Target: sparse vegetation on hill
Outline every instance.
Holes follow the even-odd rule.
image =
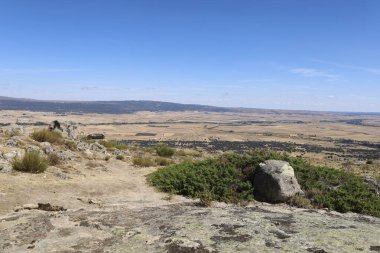
[[[15,158],[12,163],[12,166],[14,170],[25,172],[36,173],[41,173],[45,171],[47,169],[48,165],[48,161],[44,158],[42,157],[38,151],[30,151],[25,154],[23,158]]]
[[[307,207],[311,206],[319,208],[327,208],[341,212],[355,212],[380,217],[380,197],[375,194],[374,186],[366,183],[361,177],[331,168],[314,166],[311,165],[299,158],[294,158],[287,155],[278,153],[261,151],[253,151],[243,154],[229,153],[222,155],[218,158],[192,162],[186,162],[160,169],[150,174],[147,179],[150,184],[156,187],[161,191],[199,198],[203,198],[227,202],[238,202],[254,198],[254,192],[253,179],[255,175],[255,171],[261,162],[270,159],[284,160],[289,162],[294,169],[298,181],[302,189],[305,193],[305,198],[301,197],[291,199],[288,203],[303,207]]]
[[[33,140],[40,142],[59,143],[61,143],[63,140],[62,134],[56,131],[52,131],[48,129],[40,129],[42,130],[37,130],[35,131],[30,135]]]

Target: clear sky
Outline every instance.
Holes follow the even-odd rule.
[[[153,100],[241,107],[353,111],[380,111],[380,0],[217,0],[211,1],[183,0],[134,0],[0,0],[0,96],[24,97],[42,99],[91,100]]]

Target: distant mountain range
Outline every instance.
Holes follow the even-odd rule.
[[[0,96],[0,110],[18,110],[37,111],[63,113],[89,113],[112,114],[119,114],[132,113],[142,111],[161,112],[168,111],[177,112],[190,111],[213,112],[248,112],[280,114],[285,113],[310,114],[314,114],[327,113],[325,112],[308,111],[298,110],[286,110],[264,109],[222,107],[193,104],[186,104],[167,102],[139,100],[115,101],[71,101],[49,100],[39,100],[24,98],[16,98]],[[351,113],[347,112],[341,114],[356,115],[380,115],[380,113]]]
[[[211,106],[191,104],[184,104],[167,102],[151,101],[143,101],[145,100],[137,101],[132,100],[126,101],[55,101],[53,100],[49,101],[20,98],[2,97],[0,95],[0,110],[19,110],[40,111],[62,113],[104,113],[115,114],[132,113],[140,111],[150,111],[154,112],[167,111],[179,112],[184,111],[222,112],[234,112],[243,111],[247,109],[234,108],[230,108]]]

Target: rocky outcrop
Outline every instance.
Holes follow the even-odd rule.
[[[77,139],[78,137],[78,129],[77,125],[71,122],[66,122],[62,123],[56,120],[55,120],[49,125],[49,129],[53,131],[57,131],[62,133],[64,137],[68,138],[69,139]]]
[[[256,173],[254,180],[254,185],[255,195],[256,199],[264,201],[273,202],[284,202],[294,195],[299,194],[303,194],[295,176],[293,168],[289,164],[288,162],[276,160],[268,160],[261,164]]]
[[[72,124],[68,124],[65,130],[66,134],[67,134],[67,138],[72,139],[77,139],[78,137],[78,128],[77,126]]]

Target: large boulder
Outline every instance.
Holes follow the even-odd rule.
[[[285,202],[291,197],[298,194],[304,194],[300,187],[295,176],[293,168],[289,164],[288,162],[277,160],[268,160],[261,164],[256,173],[254,180],[255,197],[259,200],[275,203],[278,202]]]

